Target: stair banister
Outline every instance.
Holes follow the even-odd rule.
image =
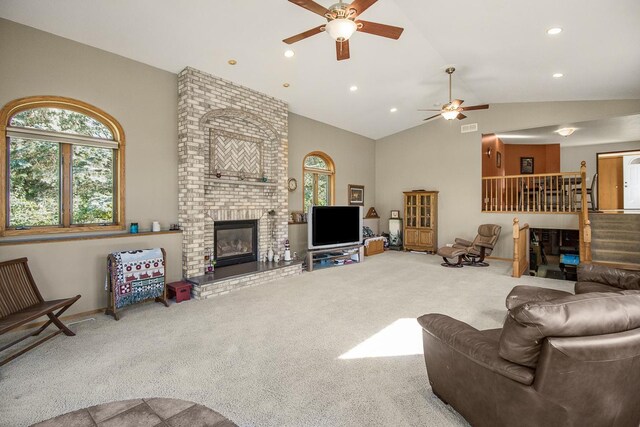
[[[587,199],[586,170],[586,161],[582,160],[580,169],[581,181],[581,208],[579,220],[580,226],[580,261],[587,264],[591,263],[592,259],[591,254],[591,230]],[[594,196],[592,193],[591,195],[592,199]]]
[[[512,277],[521,277],[524,272],[529,268],[529,224],[524,224],[521,228],[519,224],[519,220],[516,216],[513,221],[513,229],[514,249]]]

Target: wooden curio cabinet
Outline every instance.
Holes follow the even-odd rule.
[[[410,250],[425,251],[434,253],[438,250],[437,241],[437,205],[438,191],[411,191],[409,192],[404,192],[404,246],[405,250]]]

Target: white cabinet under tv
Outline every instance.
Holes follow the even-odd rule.
[[[347,265],[352,263],[361,262],[364,260],[364,245],[360,244],[356,244],[346,246],[328,249],[310,250],[307,253],[306,267],[308,271],[312,271],[315,269],[325,268],[343,265]]]

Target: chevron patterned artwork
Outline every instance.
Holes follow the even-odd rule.
[[[261,178],[263,174],[263,141],[259,139],[249,136],[220,130],[211,130],[210,159],[210,170],[214,173],[218,172],[227,176],[236,176],[246,178]]]

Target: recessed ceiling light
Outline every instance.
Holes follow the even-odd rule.
[[[398,109],[395,107],[394,107],[390,109],[390,112],[393,113],[397,112]]]
[[[563,31],[562,28],[558,27],[554,27],[547,30],[547,32],[548,35],[556,35],[562,32]]]
[[[287,88],[291,85],[289,83],[283,83],[283,87]]]
[[[554,73],[553,76],[553,78],[561,78],[565,75],[562,73]]]
[[[294,51],[290,50],[286,50],[284,53],[284,56],[288,58],[290,58],[294,56],[295,55]]]
[[[358,90],[358,87],[354,85],[352,86],[348,89],[352,92],[354,92]]]
[[[229,65],[236,65],[237,63],[237,61],[233,59],[230,59],[228,62]]]

